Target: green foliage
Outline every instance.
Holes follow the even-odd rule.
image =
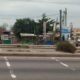
[[[33,33],[37,35],[42,34],[43,34],[43,22],[46,21],[47,22],[46,27],[46,32],[51,31],[53,30],[53,26],[51,26],[49,25],[54,23],[54,21],[52,20],[48,20],[51,18],[47,18],[46,14],[43,14],[41,19],[39,19],[37,23],[35,20],[28,18],[21,19],[17,19],[12,29],[16,37],[21,40],[20,32],[21,33]]]
[[[20,33],[34,33],[35,23],[35,21],[30,19],[31,18],[26,18],[28,19],[17,19],[13,27],[13,32],[15,33],[16,37],[20,39],[21,37],[20,38]]]
[[[17,48],[29,48],[29,46],[24,44],[20,45],[17,45]]]
[[[74,46],[68,42],[66,40],[65,42],[61,42],[57,43],[57,49],[58,51],[62,51],[67,52],[74,53],[76,50],[75,46]]]
[[[42,15],[42,18],[38,20],[38,25],[37,23],[38,26],[37,27],[39,31],[38,30],[38,34],[42,34],[43,32],[43,23],[44,21],[47,22],[46,25],[46,32],[54,30],[53,29],[53,25],[51,26],[49,25],[54,23],[54,20],[49,20],[51,19],[47,17],[45,13]]]

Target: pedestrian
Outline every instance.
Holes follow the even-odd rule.
[[[64,34],[62,37],[63,42],[65,39]]]

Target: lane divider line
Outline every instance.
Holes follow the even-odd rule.
[[[16,76],[13,72],[13,70],[10,70],[11,77],[14,79],[16,78]]]
[[[56,60],[58,62],[60,61],[56,58],[55,57],[51,57],[52,61],[53,59]]]
[[[9,62],[6,62],[7,67],[10,68],[11,66]]]
[[[69,65],[66,64],[62,62],[58,59],[54,57],[50,58],[53,59],[54,59],[58,62],[65,67],[69,68]]]
[[[73,71],[77,70],[74,68],[72,68],[68,65],[62,62],[58,59],[54,57],[51,57],[51,59],[53,59],[57,62],[58,62],[63,66]]]
[[[65,67],[69,68],[69,65],[66,64],[62,62],[59,63]]]
[[[15,74],[11,74],[11,76],[14,80],[16,77],[16,75]]]
[[[11,67],[10,61],[9,63],[7,56],[6,58],[6,56],[4,57],[6,65],[10,71],[11,78],[15,80],[16,79],[16,75],[14,73],[12,68]]]

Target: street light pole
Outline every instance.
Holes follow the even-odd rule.
[[[43,39],[45,43],[46,40],[46,21],[44,21],[43,24]]]
[[[62,10],[60,10],[60,41],[62,41]]]

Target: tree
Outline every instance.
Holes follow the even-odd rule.
[[[38,33],[39,34],[43,34],[43,23],[44,21],[47,22],[46,27],[46,32],[51,31],[53,30],[53,25],[52,26],[49,24],[53,24],[54,23],[54,20],[49,20],[51,19],[47,17],[45,13],[42,15],[42,18],[38,20],[37,26],[38,28],[37,27]]]
[[[29,18],[24,18],[26,19],[17,19],[12,29],[14,33],[18,39],[21,39],[20,34],[21,33],[34,33],[34,29],[36,24],[35,25],[35,21]]]
[[[43,34],[43,22],[46,21],[47,22],[46,27],[46,31],[49,32],[47,31],[52,31],[53,29],[52,28],[54,27],[49,25],[55,21],[53,20],[49,20],[51,19],[47,17],[46,14],[43,14],[41,19],[38,20],[38,22],[35,22],[35,20],[28,18],[21,19],[17,19],[12,29],[17,38],[20,39],[21,37],[20,38],[20,33],[33,33],[37,35]]]

